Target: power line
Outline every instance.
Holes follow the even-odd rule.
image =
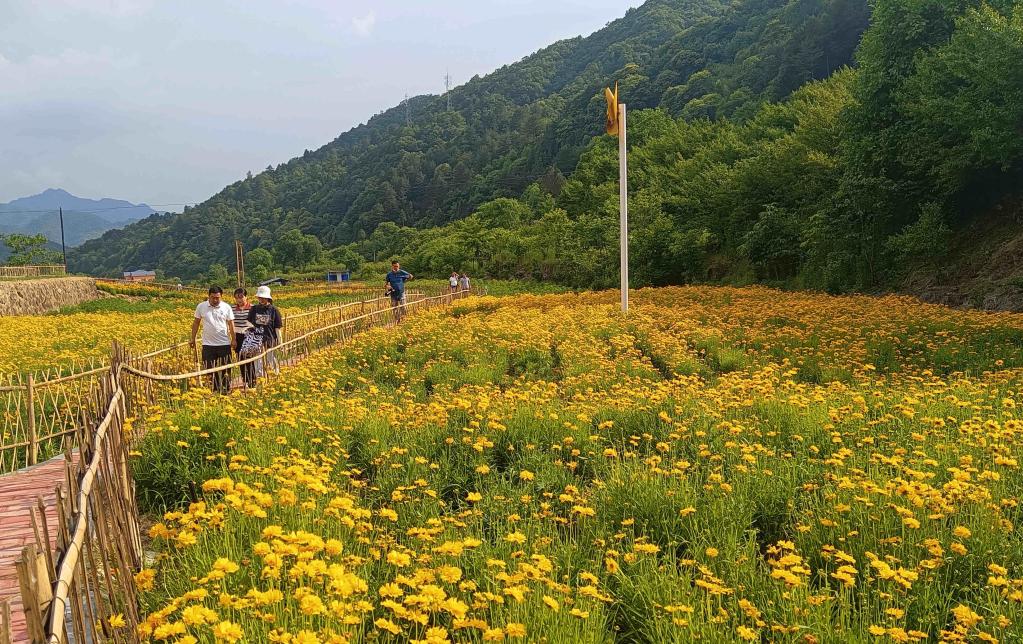
[[[55,209],[33,210],[10,210],[0,209],[0,214],[57,214],[60,207]],[[123,206],[84,210],[69,210],[69,212],[82,213],[93,213],[124,209],[142,208],[143,206],[136,205],[134,206]],[[145,205],[151,209],[163,207],[180,206],[192,206],[196,203],[171,203],[169,204],[149,204]]]

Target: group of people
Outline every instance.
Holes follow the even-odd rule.
[[[284,319],[275,307],[269,286],[260,286],[256,291],[257,304],[250,304],[246,288],[239,287],[234,292],[234,307],[223,300],[223,289],[218,286],[210,286],[206,300],[196,306],[189,344],[195,350],[197,336],[201,326],[201,362],[204,370],[227,365],[232,362],[232,352],[240,362],[257,356],[279,343]],[[385,277],[386,292],[389,296],[396,318],[400,321],[405,303],[405,283],[415,277],[402,269],[398,261],[393,261],[390,270]],[[262,361],[256,360],[239,366],[245,386],[252,389],[261,373]],[[212,374],[212,389],[220,393],[229,393],[231,385],[231,369],[223,369]],[[469,291],[470,284],[468,274],[452,272],[448,282],[452,292]],[[271,353],[269,363],[277,364]]]
[[[397,321],[401,320],[405,303],[405,282],[415,279],[413,275],[401,268],[400,262],[394,260],[391,264],[391,271],[385,275],[385,293],[390,296],[391,306]],[[449,278],[449,284],[451,292],[468,291],[470,287],[469,276],[464,272],[460,274],[454,270]]]
[[[453,271],[449,279],[450,288],[452,292],[469,290],[470,283],[468,275],[464,272],[460,274],[456,271]]]
[[[234,293],[234,307],[223,301],[223,289],[218,286],[211,286],[208,291],[208,298],[196,307],[191,332],[190,346],[194,349],[198,332],[201,325],[201,359],[204,370],[231,364],[232,350],[240,361],[257,356],[278,343],[284,319],[274,304],[269,286],[260,286],[256,292],[257,304],[250,304],[246,288],[237,288]],[[256,360],[239,366],[246,387],[253,388],[262,368],[261,361]],[[231,390],[231,369],[224,369],[213,374],[212,387],[214,391],[226,394]]]

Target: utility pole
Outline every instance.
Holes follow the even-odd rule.
[[[627,175],[626,103],[620,103],[618,107],[619,135],[619,150],[620,216],[620,268],[621,290],[621,306],[623,313],[628,313],[629,286],[628,231],[628,198]]]
[[[244,254],[244,248],[241,247],[241,240],[235,238],[234,243],[234,266],[238,276],[238,288],[243,288],[246,283],[246,254]]]
[[[59,207],[60,226],[61,232],[61,238],[62,252],[63,262],[65,269],[65,274],[67,271],[66,248],[65,244],[64,225],[63,220],[62,207]]]
[[[451,77],[449,71],[446,71],[445,78],[445,92],[447,99],[447,111],[451,111],[451,99],[450,95],[451,81]]]

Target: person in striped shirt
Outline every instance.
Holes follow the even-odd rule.
[[[245,336],[252,326],[247,317],[252,306],[247,299],[247,292],[245,288],[239,287],[234,291],[235,303],[232,307],[236,337],[235,349],[238,359],[242,359],[240,353]],[[255,386],[257,372],[255,363],[241,365],[240,370],[246,386],[250,388]]]

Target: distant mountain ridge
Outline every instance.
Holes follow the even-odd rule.
[[[153,208],[143,203],[137,204],[124,200],[110,198],[90,199],[76,196],[62,189],[51,188],[35,195],[15,199],[7,203],[0,203],[0,233],[44,234],[50,241],[60,245],[60,225],[58,213],[62,207],[64,215],[65,243],[70,247],[100,236],[107,231],[138,221],[154,213]]]

